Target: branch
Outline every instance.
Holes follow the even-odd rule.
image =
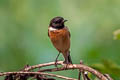
[[[96,70],[89,67],[85,65],[81,64],[70,64],[72,65],[67,65],[67,70],[74,69],[79,69],[90,72],[99,78],[99,79],[103,80],[107,80],[107,78],[102,74]],[[46,63],[37,65],[31,66],[25,69],[25,71],[28,71],[36,68],[40,68],[46,66],[55,65],[55,62],[49,62],[51,63]],[[43,70],[46,71],[52,72],[55,71],[61,71],[66,70],[65,67],[61,67],[59,68],[49,69]],[[61,65],[59,64],[64,65],[66,64],[63,64],[63,61],[58,61],[57,64]],[[43,72],[43,71],[42,71],[42,72]]]
[[[29,74],[38,75],[42,75],[55,77],[68,80],[78,80],[76,79],[70,78],[59,75],[46,73],[40,72],[26,72],[21,71],[17,72],[6,72],[0,73],[0,76],[8,75],[13,74],[11,75],[22,74],[28,74],[31,75]]]
[[[112,80],[112,77],[111,79],[109,75],[109,78],[109,79],[108,78],[108,77],[107,77],[101,73],[96,70],[89,67],[83,64],[68,64],[70,65],[63,64],[63,61],[58,61],[57,63],[58,65],[62,65],[62,67],[53,68],[49,69],[41,69],[37,72],[33,72],[33,71],[31,73],[31,70],[34,70],[34,69],[48,66],[55,65],[55,62],[52,62],[41,64],[36,65],[32,66],[28,66],[24,68],[24,70],[16,72],[6,72],[0,73],[0,76],[8,75],[12,74],[13,75],[22,74],[26,74],[30,75],[28,74],[38,75],[42,75],[46,76],[57,77],[62,79],[71,80],[78,80],[76,79],[71,78],[58,75],[54,74],[46,73],[43,72],[49,72],[62,71],[66,70],[77,69],[81,71],[87,71],[91,73],[101,80],[106,80]]]
[[[27,67],[23,70],[25,71],[29,71],[34,69],[43,67],[48,66],[55,65],[55,62],[50,62],[48,63],[40,64],[32,66]],[[58,61],[57,64],[59,65],[63,65],[63,61]]]

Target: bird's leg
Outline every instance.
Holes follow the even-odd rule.
[[[57,68],[57,60],[60,54],[60,51],[55,60],[55,65]]]

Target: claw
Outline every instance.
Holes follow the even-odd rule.
[[[55,67],[57,67],[57,60],[55,60]]]

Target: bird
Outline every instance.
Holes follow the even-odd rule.
[[[70,54],[70,37],[71,35],[68,28],[67,29],[67,25],[66,27],[64,23],[68,20],[66,20],[62,17],[59,16],[55,17],[50,21],[50,23],[48,29],[48,35],[54,47],[58,50],[59,54],[57,56],[55,60],[55,65],[57,65],[57,60],[61,52],[64,58],[65,59],[63,63],[66,64],[72,64],[72,62]]]

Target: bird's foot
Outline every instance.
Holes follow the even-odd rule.
[[[73,62],[69,62],[65,60],[63,63],[66,64],[71,65],[72,63]]]
[[[55,60],[55,67],[57,67],[57,60]]]
[[[65,70],[67,70],[68,66],[72,64],[71,63],[67,61],[62,62],[65,64],[64,67]]]

